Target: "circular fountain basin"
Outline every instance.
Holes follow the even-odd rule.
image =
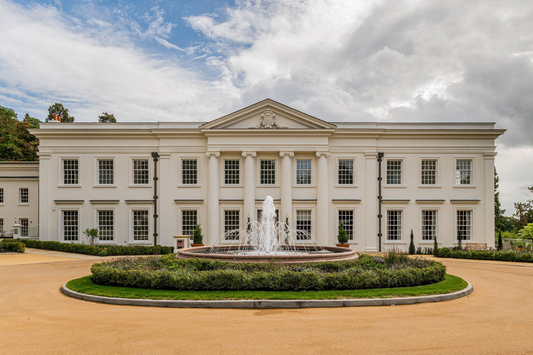
[[[296,251],[292,251],[289,253],[263,254],[259,256],[252,245],[248,247],[249,253],[241,248],[239,251],[235,246],[226,246],[222,245],[217,247],[217,253],[207,253],[212,248],[208,246],[182,249],[178,250],[176,258],[183,259],[196,258],[214,260],[235,262],[266,263],[270,262],[286,264],[292,264],[312,262],[341,261],[350,260],[354,260],[358,258],[356,251],[348,248],[338,247],[323,246],[321,251],[310,251],[309,246],[299,245],[295,246]]]

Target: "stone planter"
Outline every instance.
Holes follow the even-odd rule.
[[[191,247],[202,247],[205,245],[203,244],[197,244],[191,243]]]
[[[350,246],[350,244],[336,244],[337,247],[349,248]]]

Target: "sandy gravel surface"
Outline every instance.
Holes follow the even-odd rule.
[[[0,266],[0,354],[291,354],[533,354],[533,264],[501,263],[484,261],[444,260],[449,273],[460,276],[472,282],[475,292],[467,297],[442,303],[384,307],[325,309],[273,310],[235,310],[179,309],[106,305],[76,300],[62,295],[59,290],[62,284],[71,279],[89,274],[91,260],[5,266]]]

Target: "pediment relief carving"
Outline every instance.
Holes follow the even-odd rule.
[[[286,125],[281,124],[277,122],[275,113],[271,110],[265,110],[261,115],[261,121],[258,125],[254,125],[250,126],[250,128],[259,129],[285,129],[289,127]]]

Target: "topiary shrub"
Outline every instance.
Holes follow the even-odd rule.
[[[416,252],[414,241],[413,238],[414,240],[413,234],[413,230],[411,230],[410,238],[409,253],[409,254],[414,255]]]
[[[497,250],[499,251],[503,250],[503,247],[502,234],[500,230],[498,236]]]
[[[337,239],[338,239],[339,244],[347,244],[349,239],[345,228],[344,222],[340,222],[339,225],[339,230]]]
[[[196,244],[203,244],[203,239],[202,230],[199,224],[196,224],[195,228],[193,232],[193,243]]]

